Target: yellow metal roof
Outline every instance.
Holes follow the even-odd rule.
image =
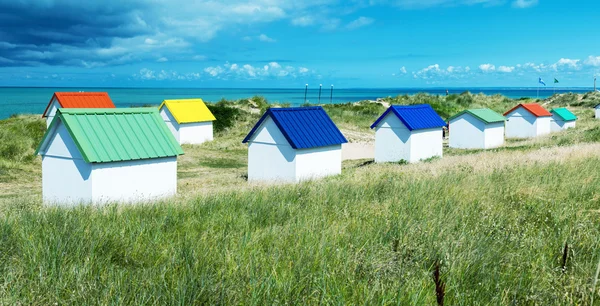
[[[217,120],[205,104],[202,99],[179,99],[177,100],[164,100],[159,107],[160,110],[164,105],[169,110],[175,119],[179,124],[184,123],[204,122],[208,121],[212,121]]]

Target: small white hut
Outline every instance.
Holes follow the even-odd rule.
[[[548,134],[551,132],[551,113],[538,104],[536,103],[528,103],[526,104],[519,104],[504,114],[507,120],[506,123],[506,138],[528,138],[540,136]]]
[[[551,132],[558,132],[567,129],[576,127],[577,116],[570,111],[566,108],[556,108],[550,111],[552,115],[551,124]]]
[[[497,113],[490,109],[469,109],[455,115],[449,119],[449,130],[450,132],[449,147],[464,149],[487,149],[501,146],[504,142],[505,118],[501,114]]]
[[[248,143],[248,181],[285,182],[295,182],[340,174],[342,161],[341,144],[348,142],[321,106],[316,107],[278,108],[268,109],[245,138],[242,143]]]
[[[36,152],[42,156],[42,187],[43,201],[48,204],[69,205],[89,203],[93,204],[111,202],[136,202],[174,195],[177,190],[177,156],[183,154],[181,147],[174,138],[154,108],[107,109],[66,109],[59,109]]]
[[[164,100],[159,108],[161,116],[173,134],[180,144],[200,144],[204,142],[213,140],[213,121],[217,120],[205,104],[202,99],[183,99],[179,100]]]
[[[46,118],[47,127],[49,127],[56,113],[59,108],[115,108],[114,104],[106,92],[55,92],[41,117]]]
[[[375,145],[375,162],[379,163],[384,162],[397,162],[403,160],[411,163],[437,156],[442,157],[443,151],[443,128],[446,124],[442,118],[436,113],[430,105],[424,104],[406,106],[392,105],[372,124],[371,128],[376,130]]]
[[[600,119],[600,104],[599,104],[595,106],[595,117],[596,119]]]

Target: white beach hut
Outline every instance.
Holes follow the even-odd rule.
[[[550,111],[552,115],[551,124],[551,131],[556,132],[575,127],[576,125],[577,116],[570,111],[566,108],[556,108]]]
[[[173,134],[180,144],[200,144],[204,142],[213,140],[213,121],[216,119],[205,104],[202,99],[182,99],[180,100],[164,100],[159,108],[161,116]]]
[[[504,114],[507,120],[506,123],[506,138],[526,138],[535,137],[548,134],[551,132],[551,113],[538,104],[536,103],[529,103],[525,104],[520,104],[511,109]]]
[[[486,108],[487,109],[469,109],[459,113],[449,118],[449,130],[450,132],[449,147],[464,149],[486,149],[498,147],[504,143],[505,117],[498,113]]]
[[[47,127],[50,125],[56,113],[59,108],[115,108],[114,104],[106,92],[55,92],[41,117],[46,118]]]
[[[42,156],[42,190],[44,202],[48,204],[69,205],[81,203],[134,202],[174,195],[177,189],[177,156],[184,153],[160,117],[157,110],[153,108],[132,108],[130,109],[59,109],[36,152]]]
[[[443,151],[443,134],[442,129],[446,124],[442,118],[436,113],[430,105],[423,104],[406,106],[392,105],[372,124],[371,128],[376,130],[375,145],[375,162],[397,162],[403,160],[411,163],[437,156],[442,157]]]
[[[596,119],[600,119],[600,104],[599,104],[595,106],[595,117]]]
[[[248,181],[285,182],[295,182],[327,176],[340,174],[342,158],[341,145],[348,142],[321,106],[316,107],[280,108],[269,108],[245,138],[242,143],[248,143]]]

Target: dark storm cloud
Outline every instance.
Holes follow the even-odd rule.
[[[129,38],[153,32],[144,21],[143,13],[147,8],[145,4],[137,1],[90,1],[54,1],[50,0],[34,1],[10,1],[0,0],[0,66],[9,66],[47,64],[78,64],[77,60],[73,60],[71,51],[102,48],[109,48],[114,38]],[[87,55],[82,51],[80,64],[87,59],[92,60],[91,54]]]

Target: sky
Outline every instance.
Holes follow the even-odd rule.
[[[597,21],[600,1],[515,0],[324,0],[285,1],[281,0],[228,0],[214,1],[164,0],[115,0],[93,1],[67,0],[0,0],[0,86],[99,87],[278,88],[292,88],[334,84],[337,88],[478,87],[536,87],[540,77],[551,87],[555,77],[563,87],[592,87],[594,74],[600,74],[600,25]]]

